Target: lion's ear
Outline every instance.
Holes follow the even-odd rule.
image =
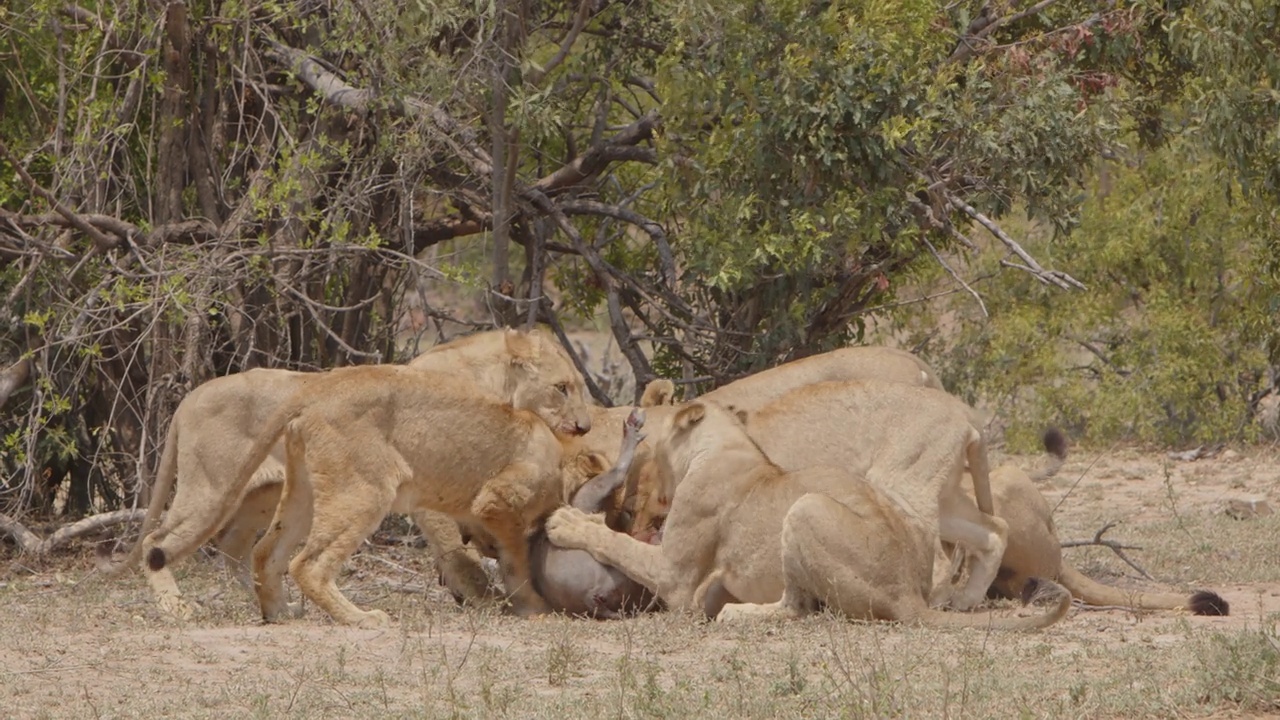
[[[704,404],[695,402],[688,405],[677,412],[673,419],[673,427],[679,431],[686,431],[703,420],[706,414],[706,409]]]
[[[670,379],[659,378],[651,381],[646,385],[640,401],[640,407],[644,408],[674,404],[675,385]]]
[[[513,364],[529,366],[537,359],[539,351],[539,339],[534,333],[527,333],[517,329],[508,328],[504,333],[504,342],[507,352],[511,355]]]

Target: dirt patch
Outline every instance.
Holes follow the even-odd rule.
[[[136,575],[109,581],[95,575],[89,556],[65,556],[35,569],[12,557],[0,585],[0,705],[10,717],[557,717],[1011,717],[1259,717],[1280,712],[1280,566],[1276,552],[1280,514],[1237,521],[1224,512],[1231,497],[1261,497],[1280,505],[1280,465],[1274,452],[1233,452],[1191,463],[1127,449],[1077,454],[1045,489],[1063,539],[1086,539],[1107,521],[1122,521],[1108,536],[1143,547],[1132,554],[1160,583],[1145,581],[1104,547],[1066,550],[1067,561],[1104,582],[1130,588],[1216,589],[1233,604],[1230,618],[1199,618],[1180,614],[1078,609],[1060,624],[1036,635],[1008,635],[845,622],[829,616],[740,627],[708,624],[682,614],[660,614],[612,623],[550,617],[523,621],[484,610],[460,610],[438,586],[427,553],[407,547],[368,547],[350,563],[343,586],[358,604],[386,609],[398,623],[384,632],[335,627],[314,607],[299,622],[261,626],[250,596],[209,557],[179,567],[179,583],[202,607],[192,622],[176,623],[154,609],[143,580]],[[1008,603],[999,612],[1028,612]]]

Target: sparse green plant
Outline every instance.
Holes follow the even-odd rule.
[[[1250,711],[1269,712],[1280,711],[1280,638],[1277,634],[1277,624],[1235,632],[1211,632],[1199,643],[1200,651],[1195,656],[1201,673],[1198,679],[1204,702],[1215,703],[1228,701]]]
[[[580,665],[584,658],[582,651],[576,646],[570,632],[567,628],[551,643],[546,652],[546,675],[548,683],[554,687],[563,687],[571,678],[581,674]]]

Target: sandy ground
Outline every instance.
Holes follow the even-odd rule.
[[[1229,451],[1211,459],[1180,463],[1160,454],[1116,449],[1077,453],[1045,490],[1063,539],[1087,539],[1108,520],[1121,521],[1107,536],[1143,547],[1130,554],[1161,582],[1147,582],[1105,548],[1067,549],[1067,560],[1101,581],[1128,588],[1216,589],[1233,604],[1230,618],[1076,608],[1065,621],[1037,635],[1012,635],[855,623],[823,615],[800,621],[730,627],[671,612],[609,623],[551,617],[523,621],[486,610],[461,610],[438,585],[427,553],[409,546],[369,546],[349,564],[343,588],[358,604],[386,609],[398,623],[383,631],[338,628],[312,606],[301,621],[264,627],[248,594],[209,556],[178,566],[179,583],[202,607],[192,621],[176,622],[156,610],[138,573],[109,581],[94,573],[89,547],[34,566],[7,549],[0,591],[0,716],[20,718],[229,717],[441,717],[584,718],[743,717],[1260,717],[1280,714],[1280,514],[1246,520],[1231,519],[1222,511],[1230,498],[1262,498],[1280,506],[1280,467],[1275,450]],[[997,613],[1032,612],[1006,603]]]

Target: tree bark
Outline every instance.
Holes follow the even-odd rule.
[[[188,126],[191,121],[190,102],[192,76],[189,63],[191,47],[186,4],[180,0],[167,4],[165,20],[165,31],[162,47],[165,82],[159,118],[160,139],[157,151],[157,167],[155,181],[153,218],[158,225],[179,221],[183,216],[182,198],[189,164],[186,152],[187,141],[191,134]]]

